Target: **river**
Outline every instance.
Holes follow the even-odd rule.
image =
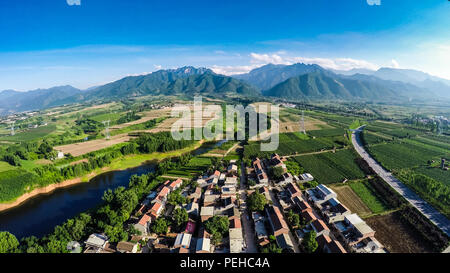
[[[129,179],[134,174],[140,175],[154,171],[154,163],[147,163],[137,167],[119,171],[113,171],[101,174],[93,178],[87,183],[80,183],[69,187],[59,188],[48,194],[42,194],[25,201],[23,204],[0,213],[0,231],[7,231],[13,234],[19,239],[23,237],[34,236],[40,237],[51,233],[56,225],[60,225],[65,221],[100,204],[104,191],[108,189],[114,189],[120,186],[128,187]],[[199,155],[219,146],[227,140],[223,140],[213,144],[206,144],[192,152],[194,156]]]
[[[63,223],[64,221],[92,208],[100,204],[104,191],[108,189],[114,189],[120,186],[128,187],[129,179],[134,174],[140,175],[154,171],[154,164],[148,163],[141,166],[120,171],[114,171],[101,174],[93,178],[87,183],[82,183],[67,187],[59,188],[48,194],[41,194],[26,201],[21,205],[2,212],[0,212],[0,231],[8,231],[13,234],[19,239],[25,237],[33,235],[39,237],[52,232],[55,226]]]

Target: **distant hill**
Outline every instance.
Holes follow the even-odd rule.
[[[160,70],[147,75],[126,77],[117,81],[96,88],[92,90],[76,96],[76,101],[106,98],[119,98],[140,96],[147,95],[172,95],[185,94],[190,95],[197,94],[208,94],[213,96],[226,93],[246,95],[256,95],[260,94],[255,88],[239,80],[227,76],[219,75],[208,69],[204,68],[182,67],[182,68],[167,70]]]
[[[299,63],[291,65],[280,65],[268,64],[250,71],[250,72],[245,74],[233,75],[234,78],[243,80],[257,87],[262,90],[270,89],[277,84],[282,82],[292,77],[298,76],[303,74],[315,72],[330,73],[325,69],[315,64],[308,64]]]
[[[61,86],[48,89],[41,89],[25,92],[20,92],[9,90],[0,92],[0,113],[2,113],[42,109],[48,107],[77,102],[82,102],[103,99],[103,100],[118,99],[148,95],[187,95],[204,94],[210,96],[222,96],[226,94],[234,95],[257,96],[262,95],[256,88],[240,80],[226,76],[215,74],[212,70],[205,68],[196,68],[188,66],[176,69],[160,70],[147,75],[126,77],[114,82],[101,86],[94,87],[83,91],[70,86]]]
[[[341,76],[316,72],[293,77],[263,92],[264,95],[293,100],[314,99],[337,99],[387,101],[392,100],[398,101],[407,100],[423,97],[433,97],[432,93],[427,94],[420,88],[413,85],[398,82],[382,80],[376,77],[359,74],[351,76]]]
[[[432,93],[436,96],[444,98],[450,98],[450,80],[445,79],[441,78],[416,70],[409,69],[405,69],[389,68],[384,67],[375,71],[366,69],[353,69],[348,71],[344,71],[334,70],[335,73],[345,75],[349,75],[362,74],[374,76],[380,79],[391,81],[396,81],[400,82],[414,85],[424,90],[428,93]]]
[[[47,89],[39,89],[26,92],[21,92],[10,90],[2,91],[0,94],[0,113],[4,114],[8,112],[16,112],[41,109],[48,107],[59,105],[63,101],[68,98],[81,93],[82,91],[78,89],[68,85],[66,86],[60,86],[54,87]]]

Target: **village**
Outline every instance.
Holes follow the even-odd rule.
[[[111,253],[115,252],[126,253],[305,253],[309,252],[332,253],[383,253],[387,252],[383,245],[374,238],[375,231],[358,216],[338,201],[336,193],[325,185],[314,182],[314,177],[308,173],[293,175],[288,172],[285,163],[286,159],[274,153],[271,158],[263,159],[255,158],[250,166],[244,169],[244,164],[236,160],[230,160],[225,171],[214,170],[199,177],[191,184],[181,178],[167,180],[154,191],[150,192],[137,208],[135,213],[129,220],[132,226],[133,234],[129,240],[110,244],[106,235],[94,233],[84,242],[83,253]],[[176,219],[184,210],[188,219],[176,230],[167,229],[167,232],[157,233],[158,227],[165,224],[161,219],[166,218]],[[81,244],[74,242],[67,248],[72,252],[81,252]],[[181,204],[174,205],[168,202],[171,194],[179,197]],[[281,170],[280,175],[277,179],[273,178],[273,169]]]

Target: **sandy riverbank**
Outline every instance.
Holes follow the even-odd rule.
[[[192,147],[185,149],[164,153],[158,153],[158,152],[147,155],[143,155],[146,157],[141,159],[137,162],[133,162],[129,165],[118,167],[113,164],[111,166],[105,167],[100,170],[94,171],[89,174],[82,177],[66,180],[62,182],[53,184],[40,188],[35,189],[28,193],[22,195],[12,202],[6,203],[0,203],[0,212],[13,208],[20,205],[26,201],[32,198],[41,194],[46,194],[50,193],[59,188],[67,187],[81,183],[89,182],[92,178],[103,173],[110,171],[119,171],[140,166],[141,165],[153,160],[159,161],[163,159],[179,156],[182,154],[187,153],[199,148],[204,142],[203,139],[196,144]],[[158,158],[157,156],[162,154],[167,155],[162,158]],[[184,151],[184,153],[178,154],[180,151]]]
[[[40,188],[35,189],[28,193],[23,194],[14,201],[10,203],[0,203],[0,212],[6,210],[10,209],[14,207],[18,206],[29,199],[39,195],[42,194],[46,194],[50,193],[59,188],[61,188],[71,186],[83,182],[82,178],[76,178],[74,179],[66,180],[62,182],[53,184]],[[92,173],[88,175],[93,177],[96,173]]]

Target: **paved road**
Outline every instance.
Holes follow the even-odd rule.
[[[391,173],[387,171],[367,153],[363,147],[360,137],[360,133],[363,129],[364,125],[356,130],[352,134],[352,142],[355,148],[358,153],[381,178],[385,181],[406,199],[410,203],[420,211],[422,212],[422,214],[430,220],[439,228],[450,237],[450,220],[434,208],[396,178]]]
[[[245,209],[241,216],[241,220],[243,231],[244,238],[247,248],[245,253],[258,253],[258,250],[255,238],[255,232],[253,227],[251,223],[251,219],[246,208],[246,194],[245,190],[246,184],[246,177],[245,166],[243,162],[241,162],[241,169],[240,188],[239,192],[240,194],[241,204]]]

